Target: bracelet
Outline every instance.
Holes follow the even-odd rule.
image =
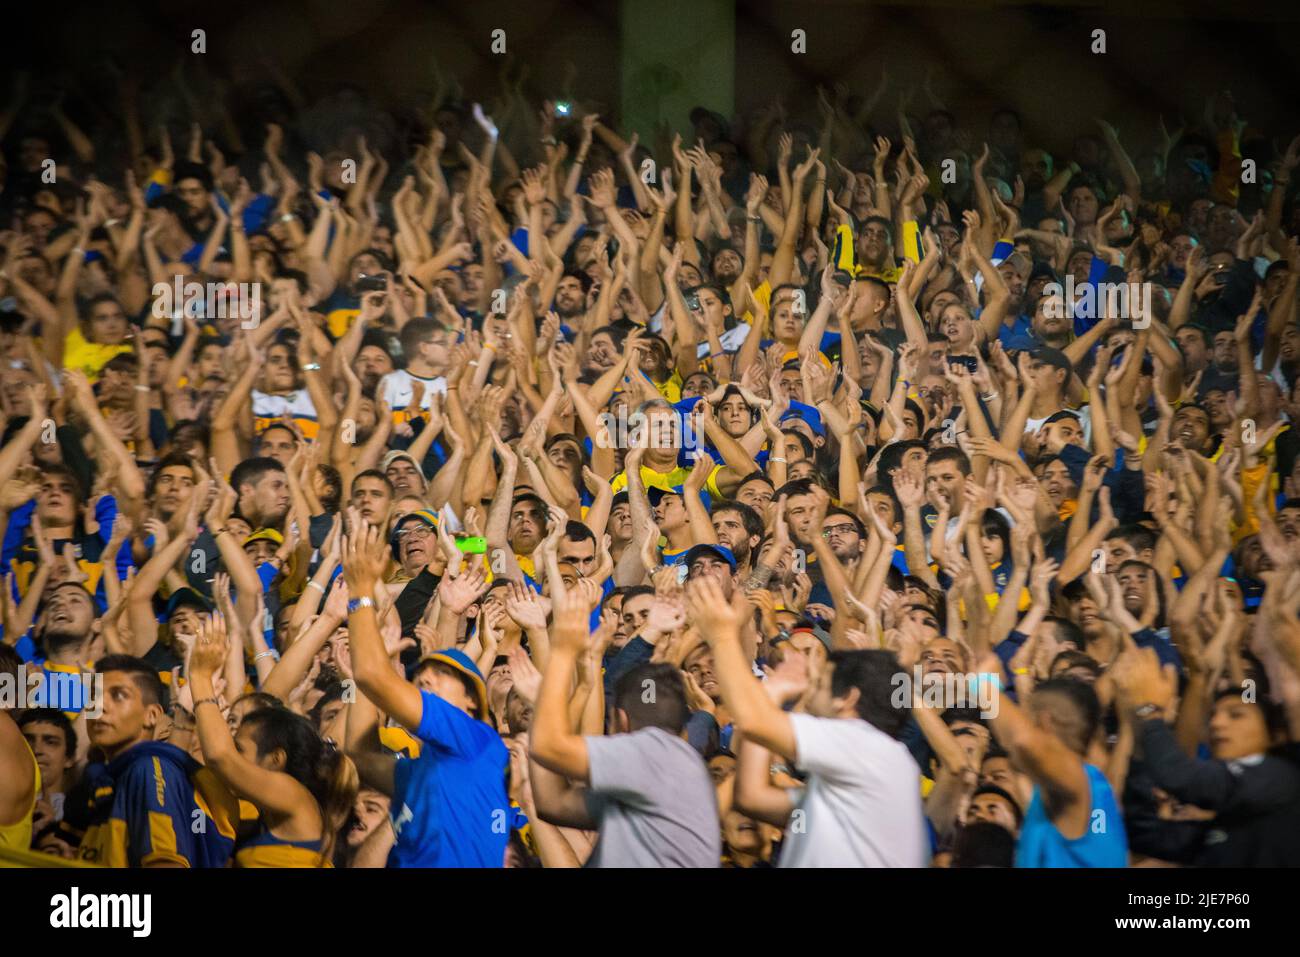
[[[1027,675],[1030,673],[1030,669],[1026,667],[1012,669],[1014,675]]]
[[[296,219],[296,215],[291,213],[285,213],[280,216],[280,222],[287,223]]]
[[[192,713],[196,712],[198,707],[204,704],[211,704],[220,707],[215,697],[204,697],[193,702]]]
[[[109,227],[117,225],[121,222],[121,219],[115,218],[110,218],[105,220],[104,225],[105,227]]]
[[[321,591],[323,595],[326,591],[325,587],[319,582],[312,578],[307,584],[307,588],[314,587]]]
[[[139,392],[148,393],[152,391],[152,388],[146,385],[140,385],[138,384],[134,386],[135,390]]]
[[[480,363],[476,360],[471,360],[467,362],[467,366],[477,368]]]
[[[307,372],[315,372],[320,371],[321,367],[320,363],[312,362],[302,366],[302,371]]]
[[[255,655],[253,660],[255,662],[265,657],[271,657],[278,662],[280,657],[277,651],[273,649],[268,649]]]
[[[769,462],[785,464],[787,463],[787,458],[781,457],[769,456]]]
[[[497,348],[495,344],[490,342],[484,342],[483,348],[492,350],[493,352],[497,352]]]
[[[996,392],[986,394],[981,394],[980,399],[986,402],[1000,397],[1000,393]]]

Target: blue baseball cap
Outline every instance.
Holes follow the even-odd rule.
[[[814,407],[792,400],[788,410],[781,416],[781,423],[797,418],[802,420],[808,424],[816,435],[825,437],[825,429],[820,412]]]
[[[479,720],[488,721],[488,700],[485,682],[478,668],[470,658],[458,649],[449,648],[424,656],[419,664],[436,663],[452,668],[470,680],[475,690],[479,707]]]
[[[683,563],[688,569],[695,560],[706,554],[710,554],[726,562],[734,574],[737,568],[737,562],[733,553],[728,547],[720,544],[706,543],[701,543],[693,546],[686,554]]]

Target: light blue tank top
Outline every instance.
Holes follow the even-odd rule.
[[[1087,829],[1080,838],[1073,840],[1065,838],[1052,822],[1042,801],[1039,787],[1035,786],[1031,802],[1026,813],[1017,849],[1016,867],[1041,868],[1125,868],[1128,863],[1126,831],[1120,809],[1108,781],[1099,769],[1091,765],[1085,765],[1090,785],[1090,811]]]

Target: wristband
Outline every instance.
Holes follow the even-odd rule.
[[[211,704],[220,707],[215,697],[204,697],[193,702],[193,707],[191,713],[197,712],[198,707],[204,704]]]
[[[321,591],[323,595],[326,591],[325,587],[319,582],[313,579],[307,583],[306,587],[309,588],[314,587]]]
[[[1153,703],[1147,703],[1136,708],[1134,713],[1138,718],[1145,719],[1159,717],[1163,717],[1163,708]]]
[[[352,599],[348,602],[347,609],[349,615],[357,612],[362,608],[375,608],[374,600],[368,596],[363,596],[359,598]]]
[[[109,227],[117,225],[121,222],[121,219],[115,218],[105,219],[104,226]]]
[[[290,213],[285,213],[280,216],[280,221],[284,223],[290,222],[297,218],[294,214]]]
[[[318,362],[314,362],[303,365],[302,370],[305,372],[313,372],[320,371],[321,366]]]
[[[787,463],[787,458],[781,457],[769,456],[769,462],[785,464]]]
[[[152,391],[151,387],[144,385],[140,385],[138,384],[134,386],[135,391],[147,393]]]
[[[985,394],[981,394],[980,399],[987,402],[1000,397],[1000,393],[996,392]]]
[[[265,657],[272,657],[277,663],[280,659],[279,653],[274,649],[268,649],[255,655],[253,660],[255,662]]]

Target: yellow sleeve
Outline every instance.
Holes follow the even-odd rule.
[[[1234,530],[1233,537],[1234,545],[1242,539],[1259,531],[1259,518],[1255,511],[1254,497],[1259,486],[1268,481],[1271,466],[1265,461],[1251,468],[1242,468],[1241,473],[1242,494],[1245,514],[1245,518],[1242,524]],[[1270,515],[1274,513],[1274,504],[1266,498],[1266,505]]]

